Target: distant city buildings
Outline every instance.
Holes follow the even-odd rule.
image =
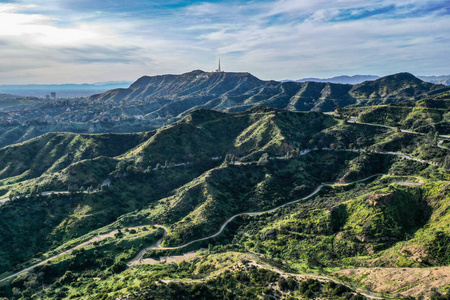
[[[56,100],[56,92],[51,92],[50,95],[46,95],[46,99],[48,100],[51,99]]]

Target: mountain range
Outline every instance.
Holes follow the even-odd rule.
[[[52,92],[55,92],[58,98],[73,98],[86,97],[113,89],[120,88],[127,88],[134,82],[122,81],[116,81],[114,82],[102,82],[90,84],[48,84],[8,85],[0,85],[0,93],[11,94],[17,97],[37,97],[44,98]],[[345,75],[328,78],[304,78],[297,80],[285,80],[280,82],[320,82],[342,84],[359,84],[368,81],[372,81],[380,78],[379,76],[373,75],[355,75],[351,76]],[[450,75],[442,75],[440,76],[418,76],[416,77],[426,82],[437,84],[450,85]]]
[[[188,111],[186,107],[194,109],[206,108],[224,111],[241,111],[255,105],[265,105],[277,108],[304,111],[312,110],[319,111],[330,111],[338,106],[376,104],[385,104],[408,100],[417,100],[450,89],[442,85],[430,84],[419,79],[408,73],[401,73],[388,76],[354,85],[317,82],[289,82],[263,81],[248,73],[210,73],[197,70],[180,75],[145,76],[139,79],[127,89],[115,89],[102,94],[89,97],[89,101],[107,103],[116,103],[120,101],[152,101],[158,109],[147,117],[162,116],[168,113],[175,115]]]
[[[329,78],[304,78],[293,81],[300,82],[309,82],[307,81],[316,82],[327,82],[331,83],[350,84],[358,84],[367,81],[371,81],[380,78],[379,76],[373,75],[355,75],[351,76],[345,75],[340,75],[342,76],[337,76]]]
[[[345,75],[340,75],[342,76],[337,76],[329,78],[304,78],[297,80],[285,80],[285,81],[308,82],[308,81],[315,82],[328,82],[332,83],[351,84],[358,84],[367,81],[372,81],[381,77],[374,75],[355,75],[351,76]],[[424,81],[437,84],[450,85],[450,75],[442,75],[440,76],[418,76],[416,77]]]

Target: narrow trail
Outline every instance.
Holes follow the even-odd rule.
[[[323,187],[330,186],[347,186],[356,183],[364,181],[384,174],[375,174],[368,177],[362,179],[347,183],[324,183],[319,185],[313,192],[306,196],[302,198],[283,204],[272,209],[263,211],[255,212],[249,212],[241,213],[234,215],[225,221],[217,232],[209,236],[191,241],[182,245],[173,247],[162,247],[161,245],[163,240],[167,235],[168,230],[165,226],[161,225],[153,225],[162,228],[165,230],[165,234],[155,245],[142,250],[137,256],[130,261],[128,265],[131,266],[136,265],[136,262],[140,261],[144,255],[147,251],[156,249],[161,250],[171,250],[180,249],[195,243],[206,240],[216,237],[221,234],[228,224],[236,218],[240,216],[253,216],[260,215],[273,212],[279,209],[308,199],[316,195]]]
[[[18,272],[8,276],[2,279],[0,279],[0,283],[7,280],[15,277],[26,272],[53,260],[64,255],[68,254],[74,250],[81,248],[87,245],[89,245],[97,241],[100,241],[105,239],[109,237],[113,237],[119,230],[115,230],[108,233],[96,236],[84,242],[62,252],[56,255],[46,259],[40,262],[29,267]],[[149,225],[143,225],[141,226],[129,227],[128,230],[134,229],[138,229],[144,227],[151,226]],[[160,227],[162,226],[158,226],[156,227]]]
[[[373,123],[358,122],[355,117],[350,117],[348,121],[348,123],[359,124],[377,127],[381,127],[391,129],[397,130],[397,127]],[[450,150],[450,148],[441,145],[446,140],[450,140],[450,136],[440,135],[439,137],[440,139],[435,146],[441,149]],[[427,134],[418,132],[402,129],[400,129],[401,132],[406,133],[412,134],[425,136]]]
[[[445,140],[446,139],[442,139],[438,141],[437,146],[438,148],[443,149],[450,150],[450,148],[448,148],[444,146],[442,146],[442,144]]]
[[[415,176],[410,176],[419,180],[417,182],[407,181],[397,182],[398,185],[414,187],[420,186],[426,183],[424,181],[422,178]]]
[[[133,259],[129,261],[127,265],[130,267],[137,264],[143,257],[145,253],[149,250],[154,248],[155,247],[160,247],[163,241],[167,235],[168,231],[169,231],[168,228],[162,225],[154,225],[152,226],[164,229],[164,233],[163,237],[159,240],[157,242],[154,246],[152,246],[145,248],[138,253]]]
[[[269,269],[269,270],[277,273],[285,277],[289,277],[290,276],[294,277],[299,280],[314,279],[315,279],[321,282],[329,282],[331,281],[335,283],[343,285],[349,288],[370,299],[384,299],[384,298],[377,296],[374,295],[376,294],[370,294],[360,291],[359,288],[353,287],[341,281],[334,278],[322,275],[308,274],[298,274],[286,272],[282,270],[276,268],[272,266],[267,265],[263,265],[256,262],[253,262],[253,266],[254,265],[259,268]]]
[[[349,285],[348,284],[334,278],[322,275],[308,274],[299,274],[286,272],[275,267],[267,264],[263,264],[257,261],[253,258],[249,263],[249,265],[254,266],[260,269],[265,269],[279,274],[284,277],[295,277],[296,279],[301,281],[309,279],[313,279],[317,280],[321,282],[332,282],[343,285],[349,288],[370,299],[385,299],[374,294],[376,293],[369,293],[361,291],[360,289]],[[161,280],[162,283],[168,284],[172,282],[198,283],[203,283],[219,276],[226,271],[230,269],[230,267],[228,267],[212,274],[211,274],[204,278],[198,279],[173,279]],[[252,256],[255,257],[255,253],[251,253]]]

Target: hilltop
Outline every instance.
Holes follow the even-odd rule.
[[[248,73],[212,72],[209,73],[198,70],[192,72],[176,75],[143,76],[136,81],[127,89],[120,89],[112,90],[97,96],[92,96],[90,99],[94,101],[112,101],[143,100],[155,98],[192,97],[203,97],[221,95],[225,94],[234,95],[242,94],[250,89],[263,84],[263,82],[252,75]]]

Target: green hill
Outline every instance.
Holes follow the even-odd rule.
[[[358,107],[352,106],[344,109],[340,112],[347,117],[353,116],[357,118],[359,122],[374,123],[391,126],[398,126],[403,129],[407,129],[419,132],[444,135],[450,134],[450,115],[449,111],[450,105],[450,97],[448,91],[428,97],[416,102],[403,102],[395,104],[383,105],[376,105],[364,107]]]
[[[349,93],[357,100],[359,104],[367,105],[370,104],[388,104],[406,100],[413,101],[421,99],[436,93],[447,90],[448,88],[442,85],[435,85],[421,80],[409,73],[400,73],[384,77],[383,77],[373,81],[369,81],[359,84],[353,86]]]

